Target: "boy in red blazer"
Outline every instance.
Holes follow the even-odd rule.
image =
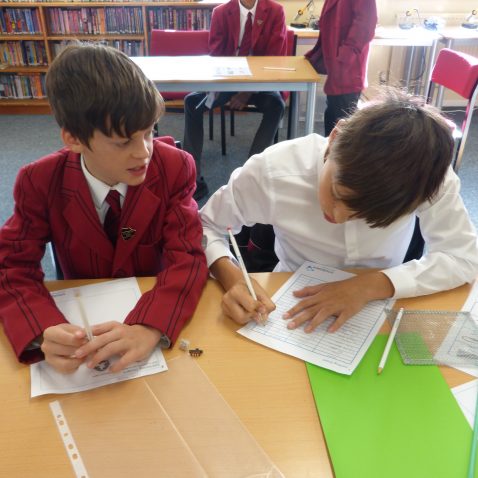
[[[329,136],[338,120],[347,116],[356,106],[362,90],[366,85],[366,76],[369,45],[374,36],[377,18],[376,0],[325,0],[319,22],[320,35],[314,48],[305,54],[318,73],[327,74],[324,91],[327,96],[327,105],[324,115],[324,122],[325,136]]]
[[[164,111],[164,104],[154,85],[128,57],[118,50],[100,45],[75,45],[66,48],[53,62],[47,75],[47,93],[66,147],[20,169],[14,189],[15,210],[0,231],[0,319],[19,361],[32,362],[45,358],[58,372],[73,372],[88,357],[88,366],[93,367],[114,354],[122,357],[111,366],[111,371],[118,372],[131,363],[146,358],[157,344],[167,346],[176,339],[181,329],[193,313],[207,277],[207,268],[201,246],[202,231],[193,197],[195,186],[195,165],[190,155],[153,138],[153,127]],[[93,327],[94,340],[87,342],[84,329],[68,323],[55,305],[43,282],[44,275],[40,264],[46,245],[51,240],[65,279],[119,277],[157,275],[156,287],[143,295],[124,323],[109,322]]]
[[[232,0],[213,9],[209,39],[209,48],[211,56],[284,56],[287,51],[287,43],[285,16],[282,5],[273,0]],[[212,108],[228,103],[232,109],[240,110],[250,104],[254,104],[263,115],[261,123],[256,133],[249,152],[249,156],[259,153],[272,144],[284,112],[285,106],[280,92],[225,92],[217,94],[211,105],[206,100],[206,93],[195,93],[185,97],[185,124],[184,149],[192,154],[196,162],[197,176],[197,190],[195,198],[200,199],[208,194],[207,186],[201,174],[200,166],[203,144],[203,113],[208,106]],[[249,37],[247,23],[250,15],[252,25]]]

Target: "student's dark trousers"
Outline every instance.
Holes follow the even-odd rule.
[[[324,115],[324,123],[325,137],[328,137],[338,121],[343,118],[347,117],[350,113],[354,111],[360,97],[360,93],[349,93],[351,94],[337,95],[327,95],[327,106]]]
[[[262,114],[262,120],[253,140],[249,153],[249,157],[255,154],[260,153],[266,148],[272,144],[281,120],[284,114],[285,106],[284,102],[279,92],[259,92],[252,95],[248,103],[255,105]],[[202,154],[204,137],[203,118],[203,113],[207,109],[204,103],[197,107],[205,97],[206,93],[193,92],[185,97],[185,128],[183,148],[193,156],[196,163],[197,173],[197,177],[201,178],[201,158]],[[225,105],[236,92],[223,92],[218,95],[214,102],[213,107]]]

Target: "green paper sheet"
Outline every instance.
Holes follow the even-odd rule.
[[[307,370],[335,473],[336,478],[466,478],[471,444],[472,431],[437,366],[412,366],[403,364],[395,344],[392,347],[386,366],[381,375],[377,375],[377,368],[388,336],[378,335],[360,364],[351,376],[341,375],[307,363]]]

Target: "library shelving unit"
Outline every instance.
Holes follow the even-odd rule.
[[[120,49],[131,56],[148,55],[149,49],[150,33],[152,29],[168,29],[191,30],[209,29],[212,9],[225,0],[175,1],[87,1],[56,1],[0,0],[0,114],[19,113],[45,113],[50,111],[45,96],[45,77],[48,66],[64,45],[74,39],[85,41],[100,41]]]

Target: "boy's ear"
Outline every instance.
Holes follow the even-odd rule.
[[[328,138],[329,138],[329,144],[333,142],[343,126],[345,125],[346,121],[347,120],[341,119],[336,123],[336,124],[332,131],[331,132]]]
[[[61,128],[61,137],[65,146],[73,152],[78,153],[82,153],[85,147],[86,146],[82,144],[79,139],[70,133],[70,132],[63,128]]]

